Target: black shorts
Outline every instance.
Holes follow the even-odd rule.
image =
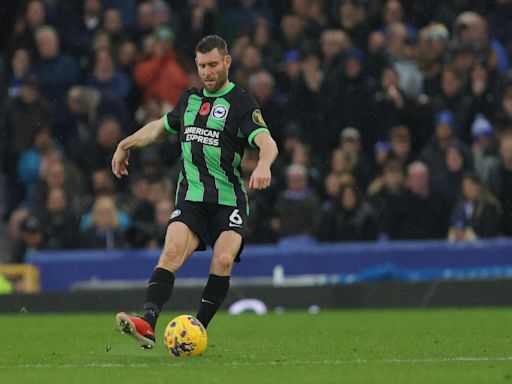
[[[199,244],[196,250],[201,251],[205,251],[207,243],[213,247],[216,241],[222,232],[231,230],[239,233],[242,237],[242,244],[234,262],[239,262],[241,253],[244,246],[244,228],[247,218],[245,210],[237,207],[228,206],[211,203],[183,201],[178,203],[170,218],[169,223],[176,222],[181,222],[187,225],[199,238]]]

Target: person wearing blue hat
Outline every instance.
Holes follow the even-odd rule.
[[[491,170],[497,167],[499,160],[498,152],[494,136],[493,128],[489,120],[482,114],[477,114],[471,126],[471,135],[473,140],[472,147],[472,151],[474,162],[474,167],[476,173],[484,183],[487,183],[490,177]]]
[[[456,127],[455,116],[452,111],[445,109],[437,113],[434,118],[434,133],[431,140],[424,148],[420,157],[428,165],[433,179],[440,175],[446,171],[445,154],[448,145],[452,143],[459,145],[463,153],[469,153],[469,149],[455,134],[457,128]]]
[[[390,158],[390,155],[392,151],[392,149],[391,145],[389,141],[379,141],[374,144],[374,160],[377,166],[381,169],[386,161]]]

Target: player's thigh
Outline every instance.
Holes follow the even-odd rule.
[[[243,241],[242,235],[232,230],[222,231],[221,233],[215,242],[213,248],[213,255],[210,268],[210,272],[217,275],[225,276],[230,274],[234,261],[238,257]]]
[[[178,269],[183,263],[197,248],[199,244],[199,238],[185,223],[179,222],[172,222],[167,229],[164,247],[161,254],[158,266],[174,271]]]

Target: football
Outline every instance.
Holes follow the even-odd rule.
[[[188,315],[181,315],[171,320],[166,327],[164,333],[164,343],[171,355],[176,357],[183,356],[196,356],[202,354],[205,350],[207,346],[207,334],[206,330],[199,320],[192,316]]]

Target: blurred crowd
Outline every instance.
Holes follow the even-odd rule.
[[[0,191],[2,220],[8,225],[11,261],[22,262],[27,249],[161,247],[173,205],[180,149],[175,136],[155,148],[132,152],[129,177],[118,181],[110,172],[111,155],[120,139],[171,110],[182,92],[190,86],[200,86],[194,63],[194,47],[201,37],[215,32],[227,40],[233,57],[230,79],[250,91],[259,103],[264,117],[281,150],[274,168],[272,188],[262,191],[250,190],[250,211],[246,241],[250,243],[273,243],[296,237],[330,242],[417,239],[467,240],[512,235],[512,0],[116,0],[27,0],[5,4],[0,55]],[[246,182],[257,163],[258,153],[248,149],[241,166]]]

